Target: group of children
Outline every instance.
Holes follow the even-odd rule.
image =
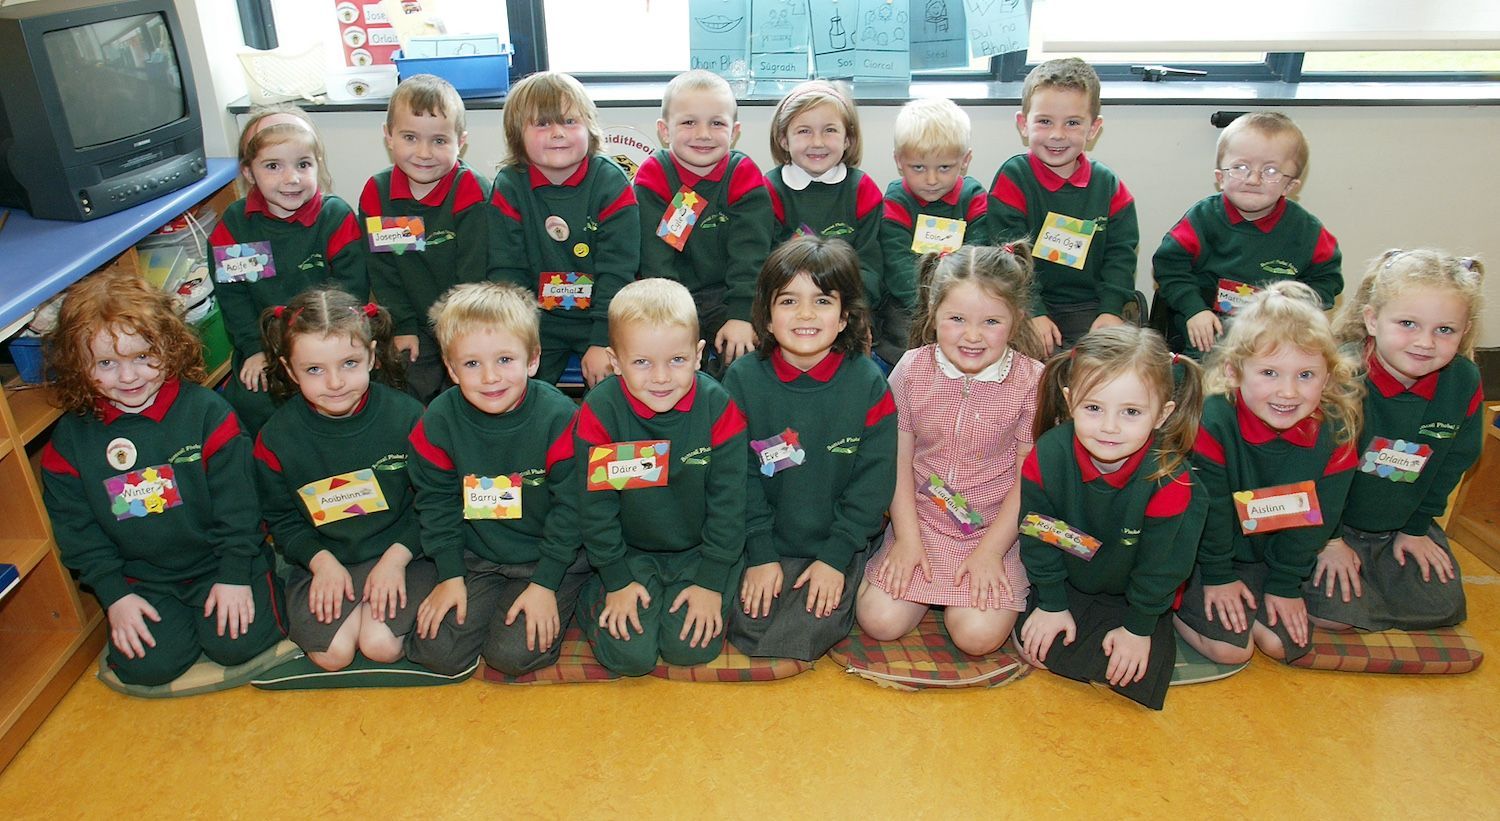
[[[280,108],[252,116],[240,141],[247,197],[230,208],[208,242],[236,359],[225,402],[199,387],[198,347],[165,298],[131,277],[93,277],[70,290],[48,348],[66,414],[42,455],[44,493],[64,559],[109,609],[110,663],[127,683],[169,682],[199,655],[232,665],[288,634],[323,669],[404,658],[448,674],[483,660],[515,676],[557,661],[561,635],[575,617],[601,664],[623,675],[713,660],[728,639],[746,655],[815,659],[858,624],[874,640],[899,639],[936,606],[959,649],[983,656],[1013,637],[1026,661],[1161,708],[1175,657],[1174,632],[1216,662],[1306,653],[1309,628],[1433,628],[1465,618],[1456,564],[1434,517],[1481,446],[1479,377],[1471,357],[1482,267],[1433,251],[1393,251],[1376,260],[1332,324],[1324,312],[1343,287],[1336,242],[1287,197],[1307,163],[1306,141],[1281,115],[1242,116],[1219,140],[1218,193],[1193,207],[1156,252],[1159,298],[1176,315],[1168,339],[1122,320],[1133,297],[1137,229],[1129,190],[1082,150],[1100,129],[1097,76],[1080,60],[1044,63],[1027,80],[1017,124],[1030,150],[1004,163],[988,191],[969,176],[968,118],[949,101],[913,100],[896,118],[898,180],[885,193],[857,167],[861,140],[853,105],[839,88],[817,80],[792,90],[775,112],[769,175],[732,147],[739,131],[734,96],[716,75],[690,71],[669,84],[657,130],[663,146],[630,179],[606,157],[593,104],[573,77],[543,72],[517,84],[503,112],[509,156],[491,185],[458,158],[466,137],[461,100],[437,77],[408,78],[392,98],[384,134],[395,165],[368,181],[356,212],[325,190],[321,144],[304,113]],[[579,406],[552,385],[575,355],[591,388]],[[289,564],[283,592],[269,541]]]

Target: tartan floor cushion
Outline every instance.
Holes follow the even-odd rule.
[[[1020,660],[1009,642],[996,652],[984,657],[970,656],[954,646],[936,611],[929,611],[913,631],[895,641],[879,642],[865,637],[856,624],[849,637],[835,645],[827,655],[847,671],[882,686],[900,690],[941,689],[1002,686],[1023,676],[1031,669]]]
[[[1210,682],[1229,677],[1246,668],[1250,662],[1235,664],[1219,664],[1204,657],[1177,635],[1176,639],[1176,659],[1170,685],[1175,686]]]
[[[480,675],[484,681],[506,684],[541,685],[564,683],[602,682],[618,680],[619,676],[601,665],[595,658],[590,646],[579,628],[572,626],[563,635],[558,663],[518,676],[512,676],[486,666],[481,662]]]
[[[168,698],[194,695],[225,690],[250,682],[257,675],[300,654],[300,650],[293,642],[284,639],[249,661],[232,667],[226,667],[202,657],[178,678],[165,684],[149,686],[126,684],[106,665],[107,648],[100,653],[96,678],[110,688],[125,695],[147,698]]]
[[[337,671],[326,671],[314,664],[299,651],[293,658],[253,678],[250,683],[259,689],[272,690],[293,690],[382,687],[434,686],[460,682],[472,676],[477,666],[477,662],[458,674],[449,676],[434,672],[405,659],[392,663],[377,663],[358,655],[348,667]]]
[[[1484,655],[1473,637],[1459,626],[1431,630],[1413,631],[1394,630],[1379,632],[1313,630],[1310,651],[1290,664],[1295,667],[1323,670],[1414,675],[1448,675],[1465,673],[1480,667]]]

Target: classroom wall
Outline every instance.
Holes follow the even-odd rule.
[[[1322,219],[1344,248],[1346,278],[1356,282],[1369,259],[1389,247],[1429,245],[1489,259],[1492,273],[1486,290],[1489,304],[1479,339],[1481,347],[1500,347],[1500,234],[1493,221],[1500,210],[1500,165],[1493,152],[1500,143],[1500,108],[1468,106],[1317,106],[1286,109],[1307,134],[1313,155],[1298,201]],[[1213,192],[1214,145],[1219,132],[1208,121],[1216,106],[1161,105],[1105,105],[1105,126],[1091,155],[1115,169],[1136,197],[1142,236],[1137,287],[1150,294],[1150,259],[1161,237],[1192,202]],[[336,112],[313,115],[326,141],[336,192],[353,202],[370,173],[390,163],[381,140],[382,113]],[[1023,149],[1014,127],[1013,106],[969,106],[974,127],[972,175],[988,184],[1002,160]],[[890,149],[896,106],[865,106],[860,113],[865,134],[864,169],[883,184],[897,176]],[[466,161],[489,174],[504,155],[499,111],[470,111]],[[770,106],[743,106],[741,148],[767,168]],[[604,126],[629,125],[653,136],[656,108],[602,108]]]

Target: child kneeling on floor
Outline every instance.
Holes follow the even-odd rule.
[[[433,401],[411,436],[413,467],[424,549],[435,561],[439,582],[418,610],[417,629],[406,641],[409,659],[451,676],[469,668],[481,653],[490,668],[514,677],[555,663],[560,655],[562,633],[572,621],[579,590],[588,577],[588,566],[581,552],[573,429],[577,406],[550,383],[536,379],[541,351],[536,297],[517,286],[488,282],[457,285],[435,303],[430,316],[452,386]]]
[[[678,282],[646,278],[620,289],[609,308],[610,359],[617,376],[606,378],[585,397],[577,422],[577,457],[585,485],[579,512],[588,559],[599,574],[584,585],[577,616],[600,664],[621,675],[638,676],[652,671],[659,657],[672,665],[689,666],[711,662],[723,651],[723,625],[730,600],[725,594],[740,575],[745,542],[746,440],[744,415],[721,385],[697,370],[703,349],[692,294]]]

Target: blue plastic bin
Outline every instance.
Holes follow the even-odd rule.
[[[40,337],[26,337],[18,336],[9,341],[8,350],[23,382],[30,384],[38,384],[44,382],[44,361]]]
[[[405,58],[401,51],[394,52],[392,59],[398,70],[398,75],[402,80],[417,74],[433,74],[446,80],[453,85],[462,98],[497,97],[507,95],[510,83],[509,70],[512,50],[510,44],[502,44],[502,53],[494,55],[469,55],[423,58]]]

